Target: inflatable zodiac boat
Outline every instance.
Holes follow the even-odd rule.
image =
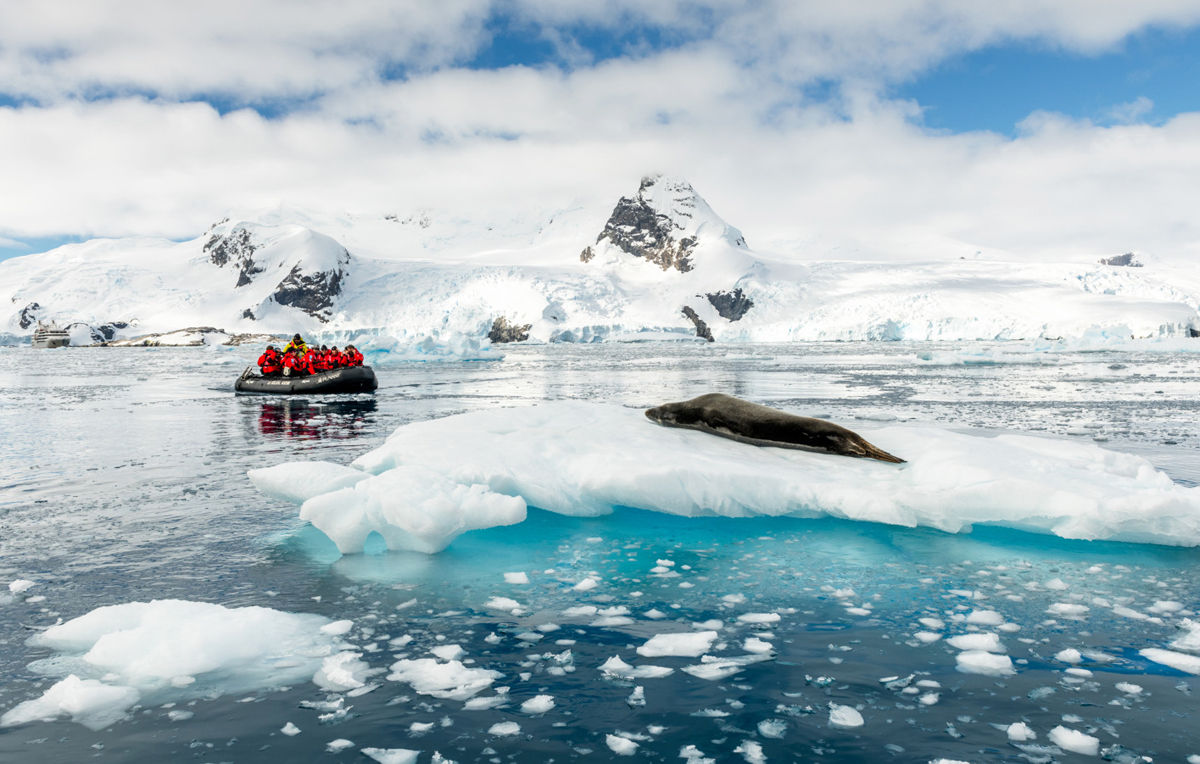
[[[265,377],[257,373],[256,367],[250,365],[235,382],[235,391],[242,392],[291,395],[300,394],[362,393],[375,391],[377,387],[376,377],[370,366],[356,366],[335,369],[305,376],[277,376]]]

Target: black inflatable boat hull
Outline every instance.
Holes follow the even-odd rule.
[[[265,377],[252,373],[244,373],[235,384],[235,391],[246,392],[289,395],[296,394],[320,394],[372,392],[377,389],[377,381],[373,371],[369,365],[336,369],[300,377]]]

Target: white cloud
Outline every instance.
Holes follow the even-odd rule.
[[[1109,109],[1107,115],[1111,121],[1120,124],[1129,124],[1140,121],[1154,109],[1154,102],[1146,96],[1140,96],[1132,101],[1115,105]]]

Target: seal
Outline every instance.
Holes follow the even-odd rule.
[[[815,418],[803,417],[720,393],[710,393],[687,401],[668,403],[645,410],[645,415],[652,421],[663,426],[693,429],[753,445],[811,450],[901,464],[905,461],[873,445],[856,433],[831,422]]]

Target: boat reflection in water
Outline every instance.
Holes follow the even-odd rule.
[[[262,435],[304,439],[347,439],[356,437],[366,429],[369,417],[377,410],[375,399],[310,402],[303,399],[284,398],[261,403],[261,410],[258,420],[258,427]]]

